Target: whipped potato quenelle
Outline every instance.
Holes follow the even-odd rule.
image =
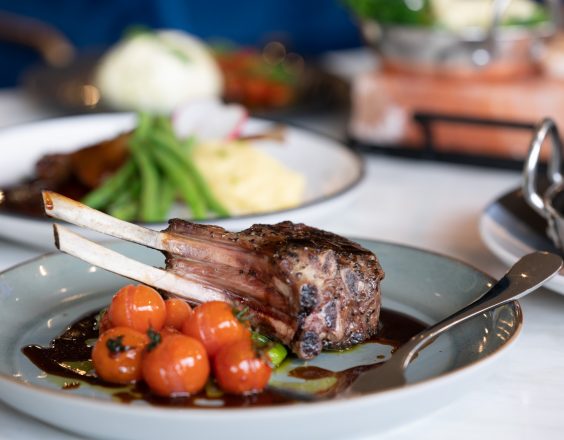
[[[203,42],[194,37],[183,32],[166,30],[153,33],[143,33],[123,40],[108,51],[100,62],[96,75],[95,82],[105,102],[115,109],[169,113],[180,104],[193,99],[216,97],[221,95],[223,87],[222,75],[214,59]]]

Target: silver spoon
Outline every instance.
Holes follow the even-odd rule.
[[[547,252],[534,252],[523,257],[509,269],[507,273],[481,297],[469,305],[416,335],[394,352],[390,358],[378,367],[362,373],[342,395],[348,395],[372,393],[398,387],[407,384],[405,373],[407,367],[419,350],[436,337],[455,326],[475,316],[511,301],[516,300],[537,289],[559,271],[563,264],[561,257]],[[335,395],[330,393],[321,396],[294,390],[273,389],[273,391],[280,393],[297,400],[312,401],[326,399]]]
[[[534,252],[523,257],[492,287],[481,297],[474,302],[413,337],[393,353],[390,359],[380,366],[361,375],[352,385],[350,389],[351,393],[360,392],[365,393],[380,391],[400,386],[406,384],[405,370],[419,350],[433,339],[455,326],[475,316],[501,305],[520,298],[533,291],[542,285],[557,273],[564,264],[560,256],[546,252]]]

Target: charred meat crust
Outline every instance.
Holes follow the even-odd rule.
[[[167,238],[164,242],[167,268],[181,276],[197,279],[226,293],[237,302],[248,305],[256,315],[253,323],[263,331],[287,344],[301,358],[310,359],[319,354],[322,349],[343,349],[368,339],[377,332],[380,309],[380,284],[384,273],[375,255],[358,244],[340,236],[308,226],[287,221],[272,225],[258,224],[238,233],[229,232],[220,227],[197,224],[173,218],[165,231]],[[289,325],[282,335],[269,324],[268,315],[274,315]]]

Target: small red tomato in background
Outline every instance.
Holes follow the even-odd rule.
[[[195,339],[184,335],[183,334],[165,336],[152,350],[145,354],[142,367],[143,378],[148,385],[152,392],[161,396],[172,397],[197,393],[204,387],[209,377],[210,367],[206,351],[202,344]]]
[[[142,370],[141,365],[143,352],[150,339],[144,334],[128,327],[114,327],[101,334],[92,351],[92,359],[97,375],[108,382],[124,384],[133,382],[142,378]]]
[[[166,306],[164,301],[157,291],[145,285],[127,285],[119,290],[114,296],[108,309],[108,318],[113,326],[124,326],[132,328],[140,332],[144,333],[150,328],[158,331],[163,327],[166,317]]]
[[[216,354],[224,345],[228,345],[243,339],[250,341],[250,332],[248,328],[240,322],[234,314],[231,306],[225,302],[217,301],[211,301],[202,304],[195,308],[191,316],[187,319],[182,328],[183,333],[200,341],[204,346],[210,358],[213,358]]]
[[[177,298],[170,298],[165,300],[166,310],[166,315],[165,326],[171,327],[180,330],[186,320],[190,317],[192,313],[192,309],[189,304],[185,301],[181,299]]]
[[[242,340],[233,344],[225,346],[218,352],[214,360],[214,366],[215,378],[219,386],[223,391],[234,394],[245,394],[262,391],[267,386],[272,370],[267,357],[256,351],[251,342]]]

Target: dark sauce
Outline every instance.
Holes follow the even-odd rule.
[[[112,396],[125,404],[140,400],[159,406],[200,408],[215,407],[227,408],[234,407],[268,406],[293,403],[296,401],[283,393],[268,389],[260,393],[247,396],[240,396],[224,394],[219,397],[210,397],[204,391],[193,396],[166,398],[154,395],[143,382],[126,387],[108,383],[97,377],[91,368],[75,368],[74,365],[89,365],[91,349],[86,342],[98,338],[98,330],[96,320],[98,311],[84,317],[71,324],[64,332],[53,340],[48,347],[30,345],[22,348],[22,352],[40,369],[48,374],[68,379],[62,387],[65,391],[79,388],[80,381],[105,387]],[[380,320],[381,324],[378,334],[369,341],[389,345],[395,350],[413,336],[427,327],[421,322],[401,313],[382,309]],[[372,365],[355,367],[341,372],[335,372],[314,366],[303,366],[295,368],[289,372],[289,376],[307,380],[313,380],[331,377],[337,378],[335,385],[320,394],[335,394],[344,389],[364,371],[378,366],[380,359]]]
[[[393,352],[407,341],[413,336],[421,332],[427,325],[406,315],[394,311],[383,309],[380,315],[380,327],[378,332],[374,337],[367,341],[367,343],[377,343],[391,346]],[[327,396],[335,396],[348,388],[360,374],[371,369],[376,368],[384,361],[385,355],[378,355],[374,363],[369,365],[364,365],[353,367],[343,371],[335,372],[315,366],[305,366],[295,368],[289,372],[289,376],[306,380],[315,380],[334,377],[336,381],[334,385],[329,389],[317,394]]]

